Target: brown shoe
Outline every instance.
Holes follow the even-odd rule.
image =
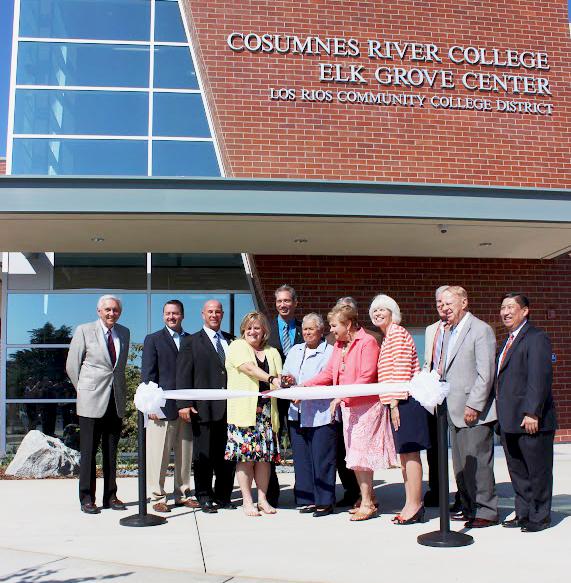
[[[126,510],[127,506],[121,500],[116,497],[114,497],[111,499],[103,503],[103,509],[122,510]]]
[[[498,520],[492,520],[480,518],[475,518],[465,523],[464,528],[484,528],[492,526],[495,526],[499,524]]]
[[[181,501],[175,502],[175,507],[184,507],[196,509],[201,507],[200,503],[196,500],[194,500],[190,498],[187,499],[183,501]]]
[[[161,513],[168,513],[172,510],[168,507],[166,503],[158,502],[160,503],[154,503],[152,507],[154,511]]]

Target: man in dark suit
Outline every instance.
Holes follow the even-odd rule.
[[[233,509],[237,507],[230,501],[234,481],[235,463],[224,460],[227,435],[226,400],[213,400],[211,401],[177,401],[178,413],[181,419],[192,426],[194,453],[193,457],[195,489],[195,494],[204,513],[216,513],[218,508]],[[217,300],[208,300],[202,308],[203,329],[183,340],[177,364],[176,385],[178,389],[227,389],[227,380],[225,362],[228,345],[233,339],[230,335],[220,330],[224,312],[221,303]],[[212,488],[213,475],[217,477]]]
[[[198,502],[189,498],[192,450],[192,433],[188,424],[179,418],[175,400],[168,400],[162,410],[164,418],[150,414],[146,432],[147,448],[147,479],[153,509],[158,512],[170,512],[167,502],[167,495],[164,488],[166,473],[168,468],[171,450],[174,450],[174,492],[175,506],[198,507]],[[164,390],[176,389],[176,364],[181,342],[187,334],[182,330],[182,322],[184,318],[184,305],[178,300],[174,299],[166,302],[163,308],[163,319],[165,326],[160,330],[145,337],[142,358],[142,381],[155,383]]]
[[[292,286],[284,284],[275,290],[275,304],[278,315],[270,320],[270,335],[267,344],[277,349],[280,355],[283,364],[288,353],[293,345],[303,343],[302,326],[301,321],[295,318],[295,311],[298,303],[296,291]],[[285,399],[278,399],[278,410],[280,427],[278,437],[280,445],[284,435],[288,435],[288,414],[290,401]],[[280,493],[279,484],[275,470],[275,465],[272,463],[267,495],[268,501],[273,507],[277,507]]]
[[[101,441],[104,482],[103,507],[115,510],[126,510],[126,505],[117,498],[116,469],[117,451],[125,409],[126,389],[125,369],[128,357],[130,338],[129,329],[117,323],[122,311],[121,299],[111,295],[104,295],[99,298],[97,305],[98,320],[78,326],[71,341],[66,362],[66,371],[77,392],[76,408],[79,419],[81,460],[79,482],[79,494],[81,510],[89,515],[101,512],[95,503],[96,481],[96,454]]]
[[[553,445],[556,426],[556,418],[552,392],[552,376],[551,343],[547,333],[529,323],[529,299],[521,293],[510,293],[505,296],[501,306],[500,315],[509,335],[496,361],[496,381],[497,409],[501,438],[515,495],[515,519],[503,521],[502,525],[509,528],[520,527],[523,532],[538,532],[550,526],[553,474]]]

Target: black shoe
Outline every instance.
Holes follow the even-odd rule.
[[[466,515],[463,511],[458,511],[460,512],[451,512],[450,515],[450,520],[453,521],[462,521],[464,522],[469,521],[472,519],[470,517]]]
[[[208,500],[201,504],[201,508],[202,512],[207,513],[216,513],[218,512],[218,508],[216,504],[211,500]]]
[[[343,495],[342,499],[337,502],[336,501],[336,506],[341,507],[351,507],[356,503],[360,496],[360,494],[354,494],[347,492],[345,492],[344,497]]]
[[[314,514],[313,512],[313,517],[323,517],[331,514],[335,511],[333,505],[327,505],[329,506],[317,507],[316,508]]]
[[[423,501],[425,507],[439,507],[439,494],[433,491],[430,490],[425,493]]]
[[[299,509],[299,513],[304,514],[314,513],[316,510],[316,506],[314,505],[307,505],[305,506],[304,506]]]
[[[419,523],[423,523],[424,521],[425,509],[422,505],[417,512],[409,519],[402,519],[399,515],[393,519],[393,524],[400,525],[409,525]]]
[[[222,502],[217,500],[216,504],[219,509],[224,509],[233,510],[238,509],[236,505],[230,501]]]
[[[461,504],[457,501],[455,501],[450,507],[449,509],[451,514],[457,514],[464,511],[462,510],[464,510]]]
[[[547,520],[539,523],[528,521],[521,527],[521,532],[539,532],[549,528],[551,525],[551,521]]]
[[[85,503],[81,504],[81,511],[87,514],[98,514],[100,513],[100,509],[94,504],[90,502]]]
[[[118,498],[114,497],[108,501],[103,503],[103,508],[105,509],[120,510],[126,510],[127,508],[125,504],[120,500]]]
[[[521,519],[517,517],[514,518],[510,520],[506,520],[501,523],[502,526],[506,528],[520,528],[524,526],[528,522],[527,519]]]

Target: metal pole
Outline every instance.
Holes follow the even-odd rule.
[[[437,407],[437,424],[438,446],[439,474],[439,495],[440,517],[440,530],[417,536],[417,542],[423,546],[440,547],[455,547],[468,546],[474,542],[473,537],[464,533],[450,531],[449,490],[448,467],[448,438],[447,405],[445,400],[442,404]]]
[[[167,523],[166,518],[147,513],[146,471],[146,431],[144,425],[144,417],[142,412],[138,411],[138,485],[139,499],[138,503],[139,509],[138,513],[121,519],[120,524],[124,526],[138,527],[153,526]]]

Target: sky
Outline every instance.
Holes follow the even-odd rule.
[[[9,90],[12,35],[13,9],[13,0],[0,0],[0,157],[5,157],[6,153],[6,134],[8,111],[8,94]],[[568,0],[569,10],[571,20],[571,0]]]

